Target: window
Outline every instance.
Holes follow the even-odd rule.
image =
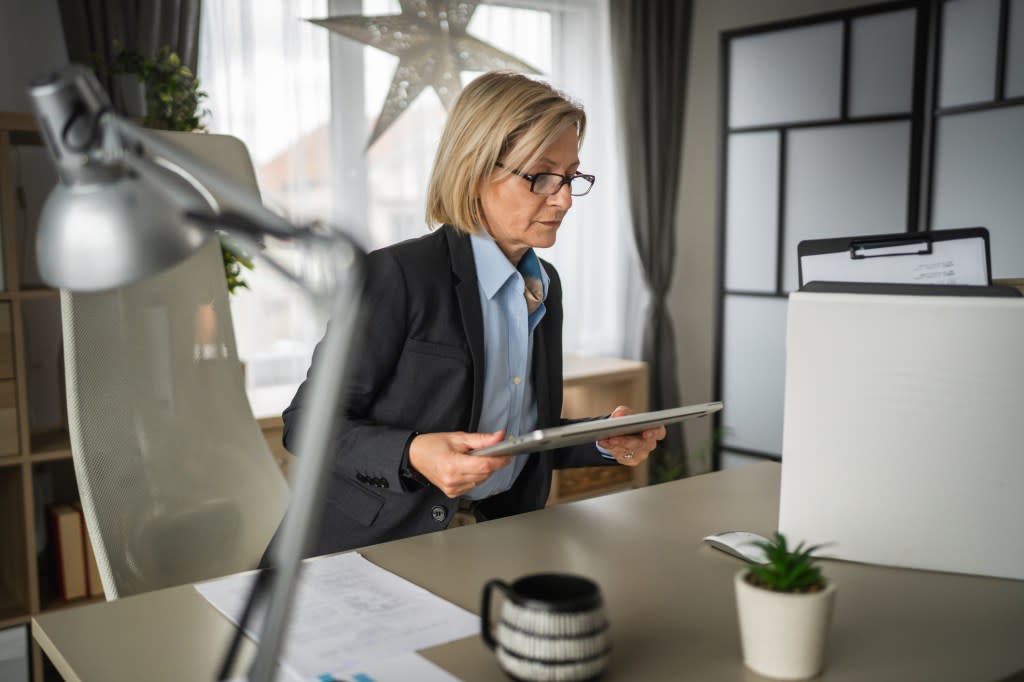
[[[245,3],[239,0],[203,3],[199,75],[203,89],[210,94],[211,131],[238,135],[250,147],[265,200],[295,220],[327,219],[349,231],[368,250],[427,233],[424,212],[426,183],[446,113],[432,90],[427,88],[369,150],[365,145],[385,97],[398,58],[327,31],[303,19],[350,14],[399,14],[396,0],[310,0],[288,3]],[[622,356],[634,341],[623,336],[629,301],[640,287],[620,177],[609,58],[606,4],[587,0],[512,0],[479,5],[468,28],[470,33],[534,65],[545,79],[583,102],[588,112],[588,134],[581,154],[582,168],[599,176],[593,192],[576,201],[560,232],[558,244],[542,256],[556,264],[563,281],[565,304],[565,352]],[[256,416],[279,414],[304,376],[314,346],[324,326],[286,285],[258,265],[248,277],[252,288],[233,297],[232,305],[240,355],[247,364],[247,383]],[[462,73],[464,84],[479,74]]]

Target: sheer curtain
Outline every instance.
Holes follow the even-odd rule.
[[[240,0],[209,0],[202,5],[199,71],[201,87],[209,93],[210,130],[239,136],[250,147],[265,200],[295,219],[326,219],[344,227],[369,250],[427,233],[424,212],[427,177],[446,114],[435,94],[428,87],[370,150],[364,146],[383,102],[398,57],[359,44],[303,20],[331,15],[400,13],[398,0],[307,0],[285,3],[247,3]],[[543,72],[541,76],[583,103],[588,113],[588,133],[581,155],[582,169],[599,177],[592,194],[576,200],[553,248],[540,254],[557,265],[563,281],[565,301],[564,351],[591,355],[636,356],[637,307],[642,291],[622,180],[611,88],[606,0],[506,0],[478,6],[468,32],[526,60]],[[247,383],[257,415],[279,414],[306,371],[311,350],[322,331],[323,320],[313,320],[291,289],[272,280],[258,265],[248,276],[251,288],[232,297],[240,357],[247,361]],[[479,74],[463,73],[464,83]]]

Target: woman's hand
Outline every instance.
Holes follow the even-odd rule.
[[[664,438],[666,434],[664,425],[638,433],[615,436],[599,440],[598,444],[614,456],[617,462],[626,466],[636,466],[645,461],[656,446],[658,441]],[[626,406],[619,406],[611,413],[610,417],[619,417],[629,415],[634,413],[632,409]]]
[[[449,498],[454,498],[467,493],[484,481],[493,473],[511,463],[513,456],[472,456],[464,453],[502,442],[505,431],[501,430],[493,433],[444,432],[417,435],[409,445],[409,464]]]

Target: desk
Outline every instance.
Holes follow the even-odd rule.
[[[741,528],[768,535],[776,525],[780,469],[777,463],[765,463],[554,507],[520,516],[373,546],[362,552],[370,560],[475,613],[481,587],[491,577],[510,579],[529,572],[556,570],[588,574],[600,584],[606,598],[614,650],[607,680],[761,680],[744,668],[741,659],[732,580],[740,562],[702,544],[701,538],[710,532]],[[840,585],[823,680],[996,680],[1024,668],[1024,582],[887,568],[840,562],[826,562],[824,571]],[[210,680],[233,628],[189,585],[38,616],[33,619],[33,636],[69,680]],[[505,679],[478,636],[423,651],[424,655],[466,681]],[[241,658],[250,661],[255,648],[247,642]]]

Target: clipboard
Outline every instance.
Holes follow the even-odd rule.
[[[706,416],[722,409],[723,402],[706,403],[611,418],[593,420],[539,430],[508,438],[500,443],[466,453],[477,456],[495,456],[527,454],[595,441],[614,436],[641,432],[649,428],[675,423],[690,418]]]
[[[800,287],[816,281],[901,284],[914,285],[962,285],[991,286],[991,264],[988,229],[981,227],[956,229],[810,240],[801,241],[798,246],[798,264]]]

